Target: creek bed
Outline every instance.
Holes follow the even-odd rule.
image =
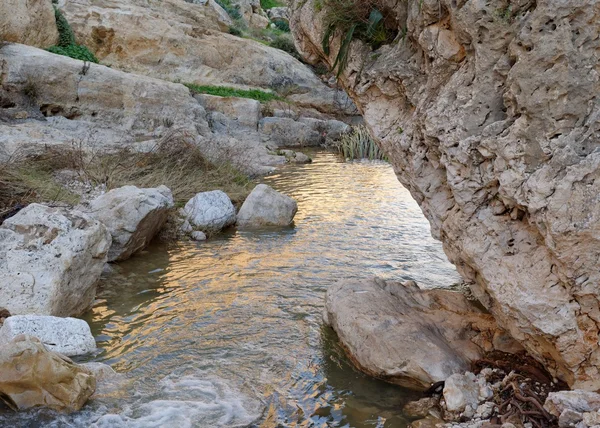
[[[389,164],[368,162],[343,163],[334,153],[315,152],[312,165],[289,165],[263,181],[298,200],[299,209],[293,228],[247,232],[232,231],[202,243],[154,245],[132,259],[114,266],[113,272],[104,277],[94,308],[85,316],[98,342],[98,354],[84,360],[104,362],[125,375],[126,381],[114,390],[102,393],[76,414],[65,416],[43,409],[13,415],[0,410],[0,426],[10,427],[219,427],[249,426],[356,427],[406,427],[400,408],[415,395],[401,388],[369,378],[354,369],[338,345],[333,333],[322,324],[321,315],[327,285],[340,279],[379,276],[390,279],[415,280],[423,287],[446,287],[460,280],[439,244],[431,238],[429,225],[407,190],[399,184]]]

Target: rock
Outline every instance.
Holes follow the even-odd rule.
[[[594,412],[587,412],[583,413],[583,423],[589,427],[595,427],[600,426],[600,412],[596,411]]]
[[[16,337],[22,334],[34,337],[40,340],[48,350],[69,356],[83,355],[92,352],[96,350],[96,343],[88,325],[85,321],[73,318],[62,318],[50,316],[26,315],[16,315],[7,319],[0,330],[0,345],[7,346]]]
[[[175,205],[170,189],[164,186],[156,188],[141,189],[134,186],[125,186],[110,191],[90,202],[88,208],[89,215],[103,223],[112,236],[112,244],[108,253],[108,262],[121,261],[126,259],[146,247],[166,222],[169,210]]]
[[[300,164],[306,164],[312,162],[311,158],[305,154],[300,152],[296,152],[292,150],[278,150],[278,154],[285,156],[286,160],[291,163]]]
[[[107,364],[96,362],[89,362],[78,365],[81,368],[86,370],[94,376],[96,380],[96,390],[91,399],[95,399],[107,395],[117,393],[123,390],[127,382],[126,376],[120,373],[115,372],[113,368]]]
[[[257,228],[269,226],[287,226],[291,224],[298,208],[295,200],[274,190],[270,187],[264,184],[259,184],[253,190],[244,202],[237,216],[237,226],[240,228]]]
[[[549,413],[557,417],[561,415],[564,410],[569,409],[580,413],[589,412],[595,412],[600,410],[600,394],[581,390],[575,390],[569,391],[550,392],[545,402],[544,407]]]
[[[22,410],[38,406],[48,407],[60,411],[70,412],[79,410],[94,392],[96,385],[95,377],[66,358],[47,350],[36,338],[20,335],[6,346],[0,347],[0,396],[10,407],[16,410]]]
[[[464,374],[457,373],[452,375],[445,381],[445,385],[443,390],[443,394],[447,409],[452,412],[459,412],[465,410],[465,406],[469,406],[473,409],[477,408],[479,403],[479,385],[476,376],[472,373],[468,372]]]
[[[267,14],[270,20],[273,21],[281,21],[287,23],[289,23],[289,9],[286,7],[275,7],[267,10]]]
[[[496,403],[489,401],[491,402],[487,402],[483,403],[477,407],[474,417],[476,418],[483,419],[488,419],[492,416],[494,411],[496,407]]]
[[[475,343],[481,335],[492,335],[498,329],[492,317],[467,300],[463,294],[448,290],[420,290],[414,282],[410,281],[404,284],[375,279],[362,281],[354,280],[340,281],[327,289],[324,321],[333,327],[353,361],[365,372],[390,382],[414,389],[427,389],[432,383],[444,380],[456,373],[463,373],[469,369],[471,362],[480,359],[485,351]],[[476,393],[474,400],[478,399],[479,389],[478,383]]]
[[[235,208],[227,195],[223,192],[219,190],[199,193],[187,202],[183,210],[186,219],[192,225],[206,231],[219,231],[226,227],[234,224],[236,220],[236,215]]]
[[[284,51],[270,47],[256,41],[227,34],[232,23],[228,16],[211,0],[207,6],[200,6],[177,0],[163,0],[159,2],[149,2],[145,0],[91,0],[61,1],[60,7],[73,28],[79,42],[89,47],[103,63],[122,70],[166,80],[209,85],[261,88],[271,90],[294,88],[299,95],[305,95],[306,101],[299,99],[298,104],[318,100],[314,106],[326,113],[337,114],[342,110],[336,100],[347,96],[342,91],[328,87],[305,65]],[[245,17],[255,26],[266,28],[268,20],[260,15],[260,5],[249,4],[241,10]],[[170,53],[166,59],[163,52]]]
[[[494,2],[458,2],[451,0],[400,3],[384,0],[378,3],[386,13],[386,22],[395,23],[389,39],[402,32],[411,43],[385,43],[375,51],[356,37],[349,46],[348,63],[337,80],[356,103],[370,131],[389,158],[399,178],[419,204],[430,224],[433,236],[443,241],[445,252],[471,287],[474,296],[487,308],[501,326],[557,377],[574,389],[600,390],[599,298],[600,220],[600,157],[595,137],[600,121],[597,111],[600,95],[600,81],[591,70],[600,48],[600,25],[600,11],[586,2],[567,0],[561,2],[524,0],[505,8]],[[337,48],[326,54],[321,43],[327,27],[324,20],[329,11],[314,7],[318,0],[292,0],[290,24],[297,48],[308,63],[326,62],[330,67],[336,62]],[[342,31],[331,40],[331,46],[339,46]]]
[[[324,120],[312,118],[306,118],[304,117],[299,119],[299,122],[304,123],[308,125],[314,130],[318,132],[325,137],[335,141],[340,139],[343,135],[348,133],[352,131],[351,127],[345,123],[338,120]]]
[[[571,409],[567,409],[563,410],[559,417],[558,421],[559,427],[564,428],[575,426],[575,425],[583,420],[583,416],[582,414]]]
[[[259,29],[265,29],[269,26],[270,22],[268,18],[265,17],[255,13],[254,13],[249,17],[248,22],[248,24],[252,27]]]
[[[191,239],[195,241],[205,241],[207,238],[206,234],[200,231],[193,231],[190,235]]]
[[[31,204],[4,222],[0,228],[0,305],[8,309],[13,315],[30,314],[65,316],[80,314],[90,307],[95,297],[97,281],[101,274],[111,242],[110,234],[101,223],[80,212],[57,208],[52,208],[38,204]]]
[[[324,142],[324,135],[315,130],[312,126],[294,120],[290,118],[266,117],[259,121],[259,130],[266,138],[266,143],[270,143],[279,146],[291,147],[306,146],[318,146]]]
[[[414,428],[437,428],[439,423],[440,424],[444,424],[444,421],[436,417],[432,416],[428,416],[428,417],[411,422],[411,427]]]
[[[34,46],[42,48],[46,48],[55,44],[58,39],[58,33],[53,9],[51,0],[30,0],[26,1],[18,0],[3,0],[0,4],[0,41],[4,41],[20,43]]]
[[[424,418],[429,415],[430,411],[434,410],[438,407],[439,403],[439,397],[427,397],[419,400],[410,402],[405,405],[402,410],[403,414],[409,418],[414,419]]]
[[[227,97],[222,97],[203,94],[198,94],[193,97],[208,111],[217,111],[223,114],[240,127],[245,128],[250,128],[255,131],[257,130],[259,121],[261,116],[261,105],[259,101],[245,98]]]

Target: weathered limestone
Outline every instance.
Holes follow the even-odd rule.
[[[146,247],[166,222],[169,210],[174,206],[173,197],[170,190],[165,185],[155,188],[141,189],[134,186],[125,186],[110,191],[91,201],[86,209],[88,214],[102,223],[112,235],[112,244],[108,253],[108,262],[124,260]]]
[[[227,33],[231,22],[223,22],[210,5],[191,4],[178,0],[164,0],[156,3],[143,0],[59,0],[59,6],[72,26],[79,42],[89,47],[104,64],[123,70],[167,80],[204,85],[220,85],[242,87],[255,87],[273,90],[292,90],[299,96],[298,103],[316,107],[321,111],[334,114],[340,113],[337,101],[347,104],[348,98],[344,92],[328,87],[305,65],[285,52],[248,39],[240,38]],[[258,14],[261,5],[249,5],[241,11],[254,26],[265,28],[269,20]],[[350,101],[349,112],[353,109]]]
[[[470,302],[461,293],[448,290],[420,290],[414,282],[410,281],[405,284],[375,280],[354,280],[342,281],[330,286],[327,291],[324,319],[337,333],[352,360],[364,371],[376,377],[413,389],[425,389],[435,382],[445,380],[453,374],[466,372],[470,367],[470,363],[482,357],[485,351],[493,350],[493,337],[501,334],[491,315],[485,313]]]
[[[284,22],[289,23],[289,8],[285,7],[275,7],[267,10],[267,14],[269,18],[272,21],[280,21]]]
[[[234,224],[236,220],[236,211],[229,197],[222,190],[215,190],[213,191],[199,193],[187,202],[182,211],[183,217],[192,225],[204,231],[215,232]]]
[[[47,350],[36,338],[22,335],[0,348],[0,398],[15,410],[22,410],[38,406],[48,407],[56,410],[69,412],[79,410],[93,393],[96,387],[96,382],[94,376],[65,357]]]
[[[53,9],[51,0],[3,0],[0,4],[0,41],[16,42],[44,48],[54,45],[58,39],[58,33]]]
[[[318,146],[325,142],[324,136],[311,126],[305,123],[296,121],[290,118],[266,117],[259,122],[259,130],[267,143],[272,145],[286,147],[313,146]]]
[[[9,343],[19,335],[23,334],[37,338],[48,350],[69,356],[83,355],[92,352],[96,349],[96,343],[88,325],[85,321],[74,318],[62,318],[49,316],[27,315],[16,315],[8,318],[0,329],[0,346],[9,346]]]
[[[600,394],[581,390],[569,391],[551,392],[548,396],[544,405],[544,408],[550,413],[558,417],[566,410],[572,410],[580,413],[589,412],[595,412],[600,410]]]
[[[261,105],[259,101],[245,98],[229,97],[221,97],[203,94],[198,94],[193,97],[208,111],[217,111],[225,115],[241,127],[246,127],[256,131],[258,127],[258,123],[261,118]]]
[[[503,327],[554,374],[574,388],[600,390],[599,302],[600,208],[596,198],[600,191],[600,152],[597,147],[600,114],[598,108],[600,81],[596,67],[600,45],[600,10],[598,1],[523,1],[510,3],[448,0],[416,2],[380,1],[378,5],[389,15],[386,24],[403,39],[375,51],[357,39],[351,43],[348,65],[338,80],[355,101],[373,135],[389,157],[403,185],[408,188],[430,222],[433,235],[442,241],[447,255],[470,285],[474,294]],[[340,42],[336,35],[329,57],[322,49],[324,11],[318,12],[314,0],[294,0],[291,25],[297,45],[304,57],[315,63],[323,61],[333,66]]]
[[[85,311],[92,303],[95,297],[96,283],[99,278],[106,260],[111,241],[110,234],[101,223],[80,212],[48,207],[40,204],[31,204],[6,221],[0,227],[0,306],[8,309],[13,315],[30,314],[63,316],[76,315]]]
[[[263,184],[259,184],[253,190],[244,202],[237,216],[237,226],[240,228],[255,228],[273,226],[287,226],[291,224],[298,208],[295,200],[286,195],[279,193],[267,185]]]

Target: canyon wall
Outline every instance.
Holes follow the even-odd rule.
[[[600,389],[598,330],[600,323],[598,288],[600,277],[600,196],[599,103],[600,1],[573,0],[429,0],[413,1],[377,0],[388,29],[397,32],[395,40],[374,50],[361,40],[353,40],[349,48],[348,63],[338,79],[362,112],[371,132],[388,155],[400,181],[410,191],[431,224],[432,234],[443,242],[446,253],[470,286],[474,295],[528,351],[558,377],[574,388]],[[297,47],[309,62],[333,65],[344,34],[336,32],[328,56],[322,46],[328,2],[319,0],[293,0],[291,25]]]

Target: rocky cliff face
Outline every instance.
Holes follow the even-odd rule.
[[[600,388],[598,329],[600,321],[598,286],[600,279],[600,195],[599,102],[600,2],[571,0],[520,0],[516,1],[444,0],[401,1],[381,0],[379,5],[398,33],[395,41],[374,51],[366,44],[355,39],[350,47],[348,64],[339,79],[358,106],[372,132],[391,159],[400,181],[409,189],[430,222],[433,235],[443,242],[445,251],[480,300],[503,326],[552,372],[573,387],[595,390]],[[294,0],[291,24],[298,47],[309,61],[334,63],[342,35],[334,36],[330,56],[322,50],[324,9],[313,0]]]

